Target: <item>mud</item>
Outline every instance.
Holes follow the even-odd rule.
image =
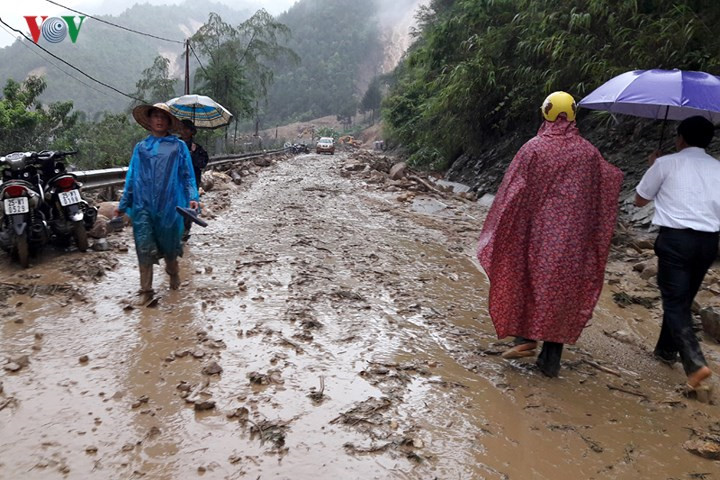
[[[487,281],[474,260],[474,246],[486,209],[460,196],[421,192],[421,183],[391,183],[386,174],[369,168],[346,168],[346,154],[332,156],[302,155],[247,174],[239,187],[217,176],[220,187],[203,196],[211,220],[208,229],[194,228],[181,264],[182,290],[170,291],[162,269],[156,267],[157,301],[149,308],[132,305],[139,282],[130,230],[108,235],[109,252],[47,252],[24,271],[0,257],[0,364],[0,478],[305,479],[313,478],[402,479],[628,478],[651,479],[720,478],[715,440],[720,434],[717,407],[685,398],[674,389],[684,380],[682,370],[657,363],[650,355],[661,313],[655,281],[632,266],[652,260],[652,249],[643,247],[627,232],[616,236],[604,290],[594,318],[577,345],[567,348],[560,379],[542,378],[531,360],[504,361],[487,312]],[[712,271],[698,299],[700,307],[717,306],[720,271]],[[720,358],[717,342],[703,336],[703,348],[714,370]]]

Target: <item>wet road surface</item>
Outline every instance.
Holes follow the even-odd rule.
[[[261,170],[240,188],[229,183],[203,197],[213,216],[207,229],[195,228],[181,263],[182,289],[170,292],[161,266],[155,269],[158,304],[150,308],[129,306],[139,284],[130,230],[108,237],[115,249],[102,253],[45,253],[23,272],[4,256],[0,261],[1,358],[22,367],[14,373],[3,369],[0,420],[0,478],[305,479],[391,479],[720,478],[720,465],[682,449],[694,430],[720,433],[717,407],[686,400],[672,389],[683,380],[682,371],[657,364],[648,353],[657,334],[658,306],[618,308],[611,294],[631,276],[626,258],[616,260],[594,318],[577,346],[567,348],[559,380],[541,377],[530,360],[504,361],[486,310],[487,283],[472,257],[484,210],[469,201],[418,196],[414,203],[396,201],[397,193],[366,182],[363,175],[345,172],[346,154],[332,156],[302,155]],[[703,346],[712,365],[718,365],[718,346],[705,341]],[[620,376],[596,368],[608,366]]]

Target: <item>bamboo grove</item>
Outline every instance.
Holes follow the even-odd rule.
[[[580,98],[613,76],[629,70],[656,68],[698,70],[720,75],[720,40],[715,32],[720,16],[720,2],[662,0],[575,0],[559,2],[547,0],[434,0],[419,12],[415,43],[392,75],[390,92],[384,102],[383,113],[388,137],[408,150],[414,163],[443,167],[462,154],[474,155],[487,140],[515,131],[536,128],[539,122],[538,107],[547,94],[556,90],[565,90]]]

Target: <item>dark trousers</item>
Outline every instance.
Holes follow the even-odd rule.
[[[710,232],[702,232],[689,229],[676,229],[661,227],[655,243],[655,252],[658,258],[658,285],[662,296],[663,312],[663,319],[661,331],[654,353],[665,360],[672,361],[679,353],[686,375],[691,374],[707,364],[692,327],[692,303],[706,273],[717,255],[719,234]]]
[[[201,186],[202,170],[202,169],[195,167],[193,167],[195,179],[196,179],[196,188],[199,190]]]
[[[542,345],[541,351],[537,358],[536,363],[543,374],[549,377],[558,377],[561,364],[561,358],[564,344],[554,342],[544,341]],[[513,343],[517,345],[532,342],[536,341],[522,337],[515,337],[514,342]]]

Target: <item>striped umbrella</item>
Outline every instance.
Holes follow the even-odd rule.
[[[196,127],[213,129],[229,124],[233,117],[229,111],[209,97],[200,95],[189,94],[174,98],[166,102],[172,113],[180,120],[187,119],[191,120]]]

